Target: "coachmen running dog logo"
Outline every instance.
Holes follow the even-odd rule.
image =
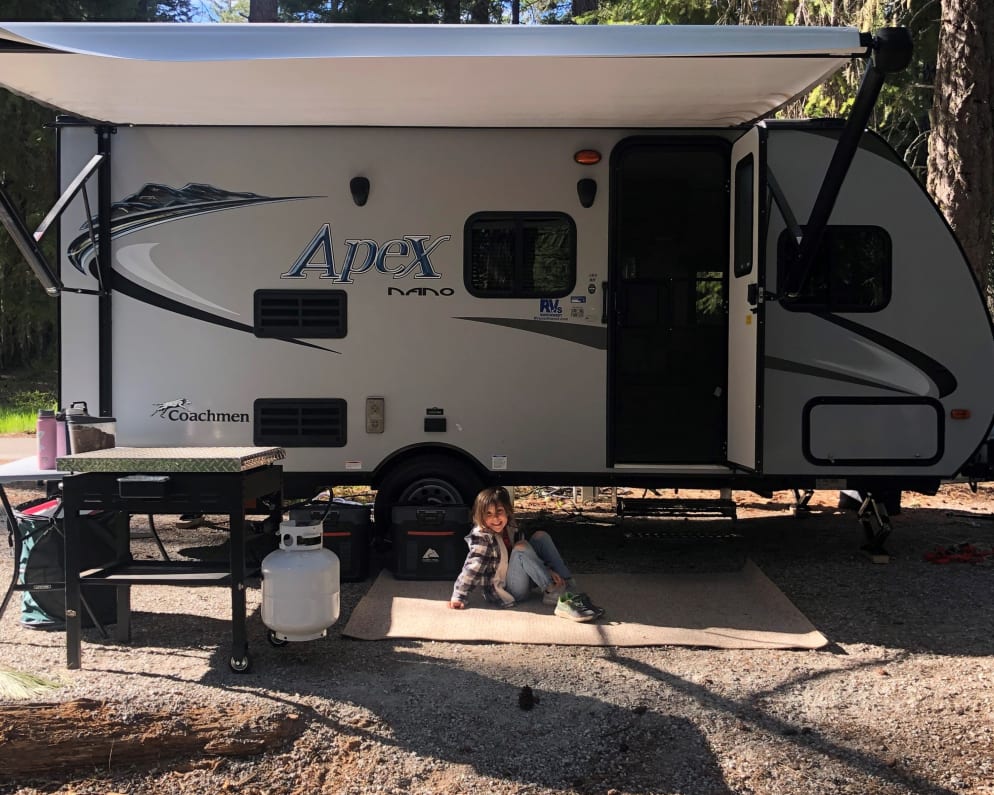
[[[240,412],[216,412],[210,409],[202,411],[187,411],[192,404],[188,398],[180,398],[160,403],[154,403],[154,410],[150,416],[157,416],[168,421],[179,422],[223,422],[246,423],[250,421],[248,413]]]
[[[181,409],[191,404],[187,397],[175,400],[154,404],[155,408],[153,412],[150,416],[155,416],[157,415],[163,418],[166,418],[166,413],[173,409]]]

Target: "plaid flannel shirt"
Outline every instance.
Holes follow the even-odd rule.
[[[501,558],[500,546],[502,542],[499,536],[482,530],[478,527],[474,527],[470,534],[465,537],[469,550],[461,572],[454,585],[451,601],[459,601],[465,604],[471,591],[477,586],[481,587],[484,599],[488,602],[510,606],[514,604],[513,600],[509,603],[501,597],[495,578]],[[515,528],[508,528],[512,539],[512,544],[523,537],[523,533]]]

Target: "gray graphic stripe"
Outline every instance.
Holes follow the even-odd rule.
[[[800,363],[775,357],[767,356],[764,360],[765,367],[774,370],[818,377],[836,381],[889,390],[901,394],[913,395],[913,392],[890,385],[825,368]]]
[[[606,328],[575,324],[559,321],[544,321],[481,317],[456,317],[455,319],[486,323],[557,338],[570,342],[602,350],[607,350],[607,335]]]

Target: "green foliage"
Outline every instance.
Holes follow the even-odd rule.
[[[42,389],[30,389],[12,394],[4,408],[13,413],[27,413],[35,416],[38,410],[44,408],[57,409],[57,401],[53,391]]]
[[[3,180],[7,190],[29,229],[36,228],[55,199],[55,175],[54,134],[42,126],[51,119],[51,113],[28,101],[4,92],[0,97],[0,150],[3,154]],[[22,367],[51,357],[54,352],[56,336],[56,302],[45,294],[10,237],[4,232],[0,237],[0,368]],[[53,236],[42,239],[42,250],[51,263],[55,258]]]
[[[35,430],[37,419],[37,410],[33,411],[11,411],[6,409],[0,408],[0,434],[23,433],[29,432]]]

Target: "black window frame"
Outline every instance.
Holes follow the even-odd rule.
[[[576,223],[569,214],[556,211],[512,211],[506,212],[484,211],[472,214],[466,221],[464,227],[464,284],[469,294],[479,298],[562,298],[574,292],[577,278],[577,234]],[[568,275],[567,284],[560,290],[529,290],[522,287],[524,273],[522,228],[526,222],[539,222],[548,220],[565,221],[569,229]],[[473,286],[472,273],[472,237],[473,225],[480,222],[504,222],[513,224],[515,235],[515,260],[512,267],[511,286],[509,290],[481,290]]]
[[[782,296],[781,303],[786,310],[801,312],[821,312],[870,313],[882,311],[890,304],[893,279],[893,240],[887,229],[876,224],[841,224],[826,226],[818,249],[815,253],[808,281],[814,279],[820,261],[831,252],[831,237],[849,230],[877,230],[881,233],[886,251],[886,260],[880,274],[882,295],[879,303],[871,305],[851,302],[831,302],[831,287],[828,301],[819,300],[810,295],[800,294],[795,297]],[[788,283],[791,268],[796,267],[797,245],[789,229],[784,229],[777,239],[777,263],[778,285],[784,285]],[[831,273],[831,261],[827,264]]]
[[[733,242],[733,276],[738,277],[749,275],[754,268],[753,255],[755,244],[755,188],[756,172],[754,155],[751,151],[735,164],[735,194],[733,198],[733,228],[735,238]],[[749,176],[746,193],[742,192],[743,174],[748,169]],[[742,235],[743,230],[748,230],[747,238]]]

